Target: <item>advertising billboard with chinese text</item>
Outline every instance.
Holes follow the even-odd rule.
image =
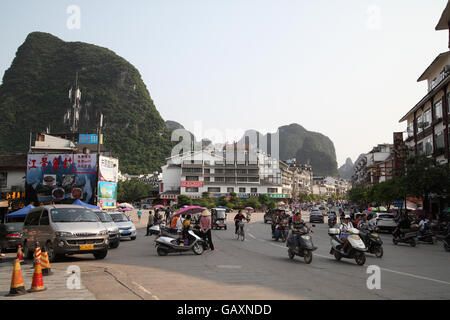
[[[73,200],[78,199],[88,203],[93,201],[94,193],[94,189],[97,182],[97,177],[96,154],[29,154],[27,161],[27,170],[26,179],[27,197],[29,201],[39,202],[48,203],[53,201],[58,202],[69,203]]]
[[[101,181],[98,182],[99,201],[99,205],[104,209],[112,208],[116,208],[117,190],[117,183]]]

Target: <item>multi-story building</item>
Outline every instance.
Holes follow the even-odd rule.
[[[419,78],[417,82],[427,81],[428,87],[428,91],[424,97],[409,111],[400,119],[400,123],[407,121],[407,132],[406,145],[411,149],[413,154],[418,155],[424,155],[435,158],[440,163],[449,163],[449,147],[450,133],[448,127],[450,108],[449,109],[450,91],[449,85],[450,79],[450,51],[446,51],[438,55]],[[442,14],[435,30],[448,30],[450,27],[450,1]]]
[[[175,199],[177,194],[186,195],[192,198],[200,198],[204,192],[208,192],[212,197],[228,196],[232,193],[236,193],[239,198],[257,197],[261,194],[265,194],[272,198],[283,199],[289,198],[291,194],[283,193],[282,167],[285,172],[285,163],[280,164],[278,160],[269,157],[261,152],[257,152],[257,159],[250,160],[247,153],[244,159],[239,159],[236,155],[231,159],[227,158],[225,152],[204,150],[195,152],[190,152],[167,159],[167,164],[162,169],[161,199]],[[289,189],[286,184],[285,190]]]
[[[352,185],[368,186],[380,183],[392,178],[394,166],[394,161],[393,144],[380,144],[375,147],[355,164],[355,169],[352,179]]]
[[[289,164],[289,168],[292,173],[292,197],[294,200],[298,199],[299,194],[313,194],[312,188],[313,184],[313,173],[311,165],[307,164],[297,164],[295,159],[291,159],[286,161],[287,164]]]

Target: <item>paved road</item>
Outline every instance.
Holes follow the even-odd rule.
[[[94,260],[91,255],[80,255],[66,258],[63,262],[56,263],[51,267],[63,270],[73,263],[81,267],[83,284],[99,299],[281,299],[450,299],[450,254],[445,252],[440,242],[436,245],[422,244],[415,248],[404,245],[393,246],[391,235],[383,235],[385,256],[380,260],[369,254],[365,266],[359,266],[352,260],[335,261],[333,256],[329,254],[330,248],[326,225],[316,224],[313,240],[318,249],[315,253],[312,264],[307,265],[298,256],[292,261],[288,259],[285,244],[271,240],[270,225],[262,223],[262,214],[256,214],[252,223],[246,225],[247,236],[244,242],[235,240],[233,224],[230,220],[228,231],[213,231],[214,241],[217,251],[213,252],[209,251],[200,256],[191,253],[158,257],[154,245],[155,236],[145,237],[145,230],[140,229],[136,241],[122,241],[119,248],[110,251],[105,259],[100,261]],[[365,284],[369,276],[366,272],[369,265],[378,265],[381,269],[381,290],[369,290]]]

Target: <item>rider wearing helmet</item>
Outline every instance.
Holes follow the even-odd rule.
[[[349,245],[348,238],[349,234],[349,230],[353,228],[353,225],[350,220],[352,220],[351,219],[350,215],[345,215],[344,218],[344,222],[342,222],[340,228],[341,232],[340,235],[340,239],[344,242],[344,246],[343,248],[344,252],[346,251]]]

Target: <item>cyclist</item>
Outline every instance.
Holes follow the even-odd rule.
[[[242,212],[242,210],[239,210],[237,215],[234,217],[235,225],[235,234],[237,234],[239,226],[239,223],[243,221],[241,220],[247,220],[247,219]]]

